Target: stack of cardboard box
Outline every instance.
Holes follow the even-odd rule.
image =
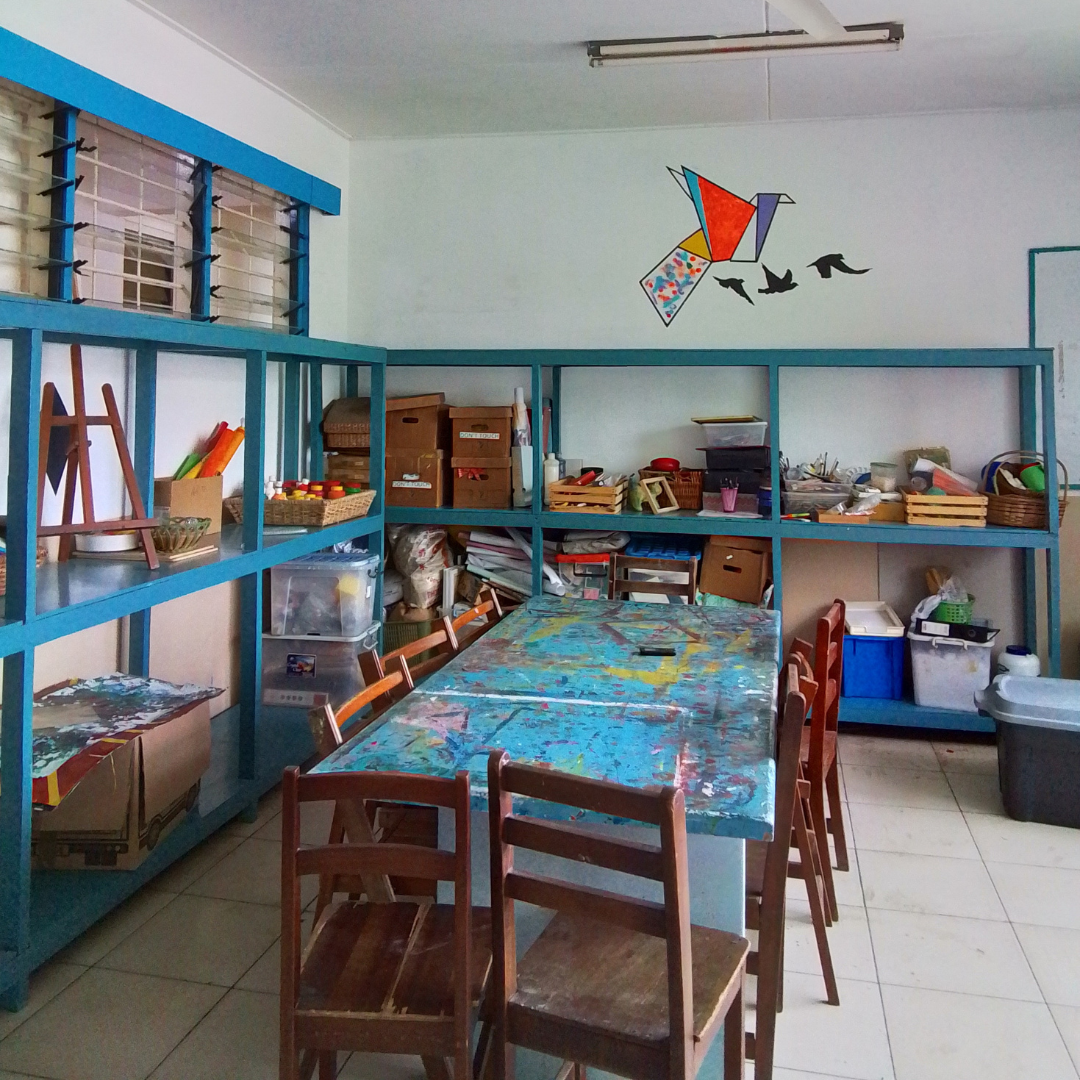
[[[386,468],[385,499],[386,505],[437,508],[447,504],[450,473],[445,463],[450,439],[449,408],[445,403],[445,394],[439,393],[386,400]]]
[[[458,507],[489,508],[507,508],[511,506],[511,446],[512,408],[508,406],[451,408],[449,412],[452,428],[453,506]]]

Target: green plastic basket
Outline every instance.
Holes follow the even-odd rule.
[[[932,618],[938,621],[954,624],[970,624],[973,616],[974,597],[970,597],[966,602],[941,602],[933,613]]]

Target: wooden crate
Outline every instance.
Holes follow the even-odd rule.
[[[550,510],[565,512],[614,514],[621,513],[625,504],[628,482],[623,481],[612,486],[601,486],[597,485],[577,486],[566,482],[550,484],[549,488]]]
[[[965,496],[905,494],[904,501],[907,524],[958,527],[986,527],[988,500],[986,496]]]

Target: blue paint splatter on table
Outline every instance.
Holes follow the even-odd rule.
[[[595,778],[636,786],[675,784],[685,793],[688,832],[763,839],[772,835],[775,774],[773,757],[780,628],[779,613],[757,609],[730,610],[691,606],[542,597],[532,598],[313,770],[318,773],[363,770],[416,772],[444,776],[466,769],[471,773],[474,808],[487,809],[486,761],[491,748],[505,748],[513,758]],[[641,645],[674,645],[675,657],[649,657],[638,654]],[[561,808],[529,802],[528,813],[561,817]]]

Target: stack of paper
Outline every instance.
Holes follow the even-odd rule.
[[[518,530],[507,530],[508,535],[480,530],[470,530],[466,544],[467,560],[466,569],[477,577],[518,598],[524,599],[532,594],[532,571],[531,548]],[[545,560],[556,553],[556,543],[546,541],[544,545]],[[556,587],[545,574],[544,591],[555,591]]]

